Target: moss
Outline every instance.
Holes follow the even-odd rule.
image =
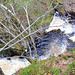
[[[21,47],[18,45],[15,46],[15,47],[20,50],[21,50]]]
[[[35,64],[36,62],[36,60],[30,59],[30,63]]]

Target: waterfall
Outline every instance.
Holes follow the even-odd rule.
[[[69,50],[74,47],[75,47],[75,43],[72,42],[75,42],[75,24],[74,23],[72,24],[73,23],[68,23],[68,21],[66,17],[63,17],[62,14],[61,16],[59,12],[56,12],[53,17],[53,19],[50,24],[48,28],[47,30],[46,28],[45,32],[48,34],[44,35],[43,33],[43,39],[42,40],[38,39],[38,41],[35,41],[37,51],[39,60],[43,60],[48,58],[49,57],[53,55],[55,56],[59,56],[58,55],[63,53],[67,51],[68,50]],[[32,54],[34,58],[34,51],[32,47]],[[71,40],[73,41],[70,41]]]

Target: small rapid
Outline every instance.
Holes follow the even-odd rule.
[[[64,33],[59,30],[56,31],[52,31],[47,33],[48,34],[43,35],[43,38],[41,39],[37,39],[35,40],[36,48],[38,56],[38,60],[44,60],[51,56],[57,56],[67,51],[68,50],[73,49],[71,48],[75,47],[75,43],[69,40],[65,34],[62,34]],[[31,46],[33,58],[34,58],[34,51],[32,46]],[[28,53],[29,53],[29,52],[28,51]]]
[[[67,50],[71,50],[74,46],[75,48],[75,42],[74,44],[75,40],[75,23],[69,23],[67,19],[60,15],[59,12],[56,12],[54,15],[53,19],[48,28],[48,29],[45,30],[46,34],[43,34],[43,38],[41,39],[36,38],[35,41],[36,48],[38,56],[38,60],[42,60],[46,59],[51,56],[57,56],[67,51]],[[31,45],[32,53],[33,59],[34,57],[34,51],[32,46]],[[29,51],[28,54],[30,54]]]
[[[74,46],[75,48],[75,22],[71,23],[68,23],[67,19],[62,16],[61,17],[57,11],[54,15],[53,19],[48,28],[48,29],[45,30],[45,34],[42,34],[42,38],[41,39],[36,37],[35,38],[35,43],[38,56],[38,60],[44,60],[50,57],[51,56],[56,56],[56,57],[61,54],[67,51],[67,50],[71,50]],[[24,57],[26,56],[15,56],[14,54],[14,57],[6,57],[4,58],[1,54],[0,59],[0,66],[5,75],[11,75],[13,74],[21,68],[24,68],[29,66],[30,65],[32,64]],[[35,58],[34,53],[34,49],[31,45],[31,51],[33,58],[34,60]],[[29,49],[27,52],[29,55],[30,57],[30,54]]]

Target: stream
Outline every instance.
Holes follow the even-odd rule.
[[[35,42],[36,46],[37,53],[38,55],[38,59],[40,60],[44,60],[53,55],[54,56],[58,56],[58,55],[63,53],[68,50],[71,50],[74,46],[75,48],[75,43],[70,40],[69,40],[67,36],[63,34],[64,33],[59,30],[55,31],[53,31],[46,33],[48,34],[43,35],[43,38],[41,39],[36,38]],[[34,57],[34,51],[32,46],[31,45],[32,53],[33,59]],[[29,54],[30,54],[29,50],[28,53]]]
[[[48,29],[45,30],[46,34],[43,34],[43,38],[41,39],[36,38],[35,41],[36,48],[38,56],[39,61],[40,60],[44,60],[51,56],[57,56],[67,51],[67,50],[71,50],[74,46],[75,48],[75,22],[71,23],[68,22],[67,18],[65,18],[62,16],[61,16],[59,12],[56,12],[53,17],[53,19],[48,28]],[[33,60],[34,58],[34,51],[32,46],[31,45]],[[28,54],[31,54],[29,52],[28,50]]]
[[[56,56],[56,57],[61,54],[72,49],[74,46],[75,48],[75,22],[71,23],[68,22],[67,19],[62,16],[60,16],[58,12],[56,12],[53,17],[53,19],[48,28],[48,29],[45,30],[45,34],[42,34],[42,39],[35,37],[35,43],[38,56],[38,60],[44,60],[50,57],[51,56]],[[23,68],[27,67],[31,64],[24,56],[20,56],[8,57],[5,58],[0,55],[0,69],[2,69],[2,71],[3,71],[5,75],[11,75],[13,74],[21,68]],[[33,59],[35,59],[34,52],[34,50],[32,46],[31,47],[31,51]],[[28,49],[27,53],[29,54],[30,57],[30,51]]]

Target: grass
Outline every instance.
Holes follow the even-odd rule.
[[[32,65],[31,65],[28,67],[21,70],[21,72],[19,72],[19,75],[42,75],[46,74],[47,75],[49,73],[53,73],[51,74],[57,75],[62,72],[61,69],[49,67],[47,66],[49,62],[51,66],[52,64],[53,66],[53,61],[59,62],[59,60],[55,60],[55,57],[53,55],[51,59],[50,57],[51,63],[50,63],[49,59],[45,60],[42,60],[38,61],[35,65],[35,61],[33,59],[32,61]],[[47,64],[45,63],[48,62]]]
[[[59,75],[62,71],[61,69],[56,68],[52,68],[48,71],[51,73],[55,75]]]
[[[65,70],[64,75],[68,75],[68,71],[66,71]]]
[[[74,54],[75,52],[75,47],[74,47],[69,51],[66,52],[69,53]]]
[[[55,62],[59,63],[59,60],[55,60]]]
[[[39,75],[39,74],[41,75],[45,73],[42,70],[44,67],[47,67],[45,65],[42,65],[42,64],[33,64],[28,67],[22,70],[21,73],[19,75]],[[40,73],[38,74],[38,73]]]
[[[64,59],[66,60],[64,61],[68,60],[68,57],[65,55],[63,56],[57,60],[58,59],[54,57],[56,56],[53,56],[49,58],[46,60],[41,60],[37,62],[34,60],[30,60],[32,61],[32,65],[31,65],[28,67],[21,70],[18,75],[69,75],[67,74],[71,75],[72,72],[73,74],[74,75],[75,75],[75,61],[73,60],[73,62],[71,60],[71,64],[67,64],[67,67],[69,68],[65,69],[64,67],[64,73],[62,70],[63,64],[61,68],[56,68],[58,67],[57,64],[61,64],[59,62]],[[70,54],[74,54],[75,52],[75,48],[74,48],[70,51],[69,52]],[[53,67],[54,61],[58,63]],[[75,59],[73,57],[72,57],[72,59]]]
[[[66,61],[68,59],[67,56],[64,55],[63,57]]]
[[[60,68],[50,67],[49,68],[46,64],[45,66],[45,62],[47,62],[47,60],[46,60],[42,62],[40,61],[39,63],[33,64],[28,67],[21,70],[21,72],[19,72],[19,75],[45,75],[43,74],[49,75],[47,74],[56,75],[62,75],[62,71]],[[73,63],[68,65],[69,66],[69,70],[65,71],[63,74],[64,75],[68,75],[68,73],[70,73],[74,71],[75,71],[75,62],[71,62]],[[51,64],[53,64],[53,60],[52,59]],[[58,60],[54,60],[57,62],[58,62]],[[75,72],[74,73],[75,75]]]
[[[69,65],[70,71],[70,72],[74,72],[74,75],[75,75],[75,61],[73,61],[72,64]]]
[[[61,60],[63,60],[62,56],[60,59]]]
[[[50,73],[55,75],[59,75],[62,71],[61,69],[55,68],[50,68],[48,69],[45,65],[39,64],[33,64],[28,67],[22,70],[19,75],[42,75]]]
[[[72,63],[68,65],[69,67],[69,69],[64,72],[64,75],[75,75],[75,61],[72,62]]]
[[[48,75],[48,73],[50,73],[56,75],[60,74],[62,71],[63,70],[53,67],[55,68],[49,67],[47,66],[46,62],[49,62],[51,66],[52,64],[53,66],[53,61],[59,62],[59,60],[55,60],[55,57],[53,55],[51,59],[50,57],[51,63],[50,63],[49,59],[41,61],[43,60],[41,60],[35,64],[35,62],[36,61],[32,60],[33,61],[32,65],[31,65],[28,67],[21,70],[21,72],[19,72],[19,75],[44,75],[44,74]]]

